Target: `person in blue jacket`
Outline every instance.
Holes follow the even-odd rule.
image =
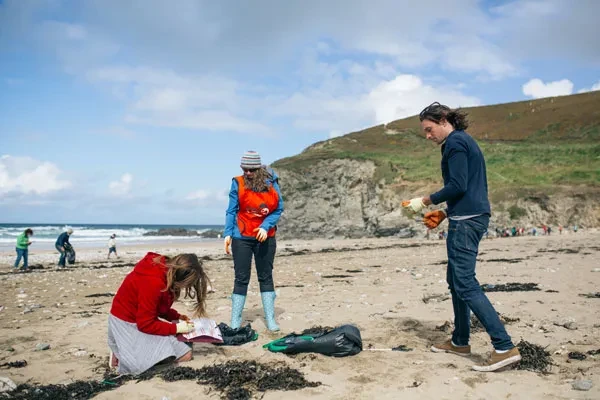
[[[59,261],[57,267],[62,268],[66,267],[66,256],[65,243],[70,244],[69,239],[70,235],[72,235],[73,231],[71,228],[68,228],[66,232],[61,233],[58,237],[55,243],[55,246],[60,255]]]
[[[233,253],[235,279],[232,298],[231,328],[241,327],[243,309],[245,304],[248,286],[250,279],[252,258],[254,257],[267,328],[271,331],[278,331],[279,327],[275,320],[274,302],[276,296],[273,278],[273,264],[276,251],[276,225],[283,211],[283,200],[275,172],[262,165],[260,155],[253,151],[248,151],[242,157],[240,166],[244,174],[233,178],[229,195],[229,205],[227,209],[224,234],[225,238],[225,250],[227,254]]]
[[[483,291],[475,276],[475,268],[479,244],[488,227],[491,211],[488,195],[488,187],[485,161],[483,154],[475,140],[465,131],[469,125],[465,113],[435,102],[423,110],[420,114],[421,127],[427,139],[441,146],[442,157],[441,164],[444,188],[428,196],[414,198],[409,201],[404,201],[402,205],[407,212],[413,215],[419,213],[427,206],[446,203],[447,210],[437,210],[426,213],[423,220],[428,229],[432,229],[438,226],[444,219],[449,218],[448,236],[446,242],[448,258],[447,271],[447,281],[451,293],[454,315],[454,330],[450,340],[431,346],[432,352],[445,352],[465,356],[470,354],[470,316],[471,310],[485,328],[491,339],[494,349],[489,360],[481,365],[474,365],[472,369],[482,372],[494,371],[522,360],[519,351],[513,343],[493,306]]]

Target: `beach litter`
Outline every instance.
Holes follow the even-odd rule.
[[[542,289],[538,288],[538,283],[508,283],[504,284],[484,284],[480,286],[484,292],[502,292],[525,291],[539,291]]]
[[[28,364],[26,360],[18,360],[16,361],[8,362],[0,364],[0,368],[22,368],[26,366]]]
[[[342,325],[333,329],[320,327],[315,327],[305,330],[299,334],[293,333],[271,342],[264,345],[263,348],[275,353],[293,354],[306,353],[318,353],[329,356],[338,357],[352,356],[361,352],[363,348],[360,331],[355,325]]]
[[[84,296],[87,298],[107,297],[114,297],[115,294],[113,293],[97,293],[88,295]]]
[[[569,352],[568,355],[568,359],[577,360],[582,360],[586,359],[586,355],[580,352],[575,351],[573,352]]]
[[[600,292],[597,292],[593,293],[579,294],[580,297],[593,298],[600,298]]]

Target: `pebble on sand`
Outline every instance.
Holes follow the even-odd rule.
[[[16,389],[17,386],[10,378],[6,377],[0,377],[0,393],[11,391]]]
[[[589,391],[593,386],[593,384],[591,380],[579,380],[575,381],[572,383],[572,387],[574,390],[585,391]]]

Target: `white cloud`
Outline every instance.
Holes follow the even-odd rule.
[[[71,186],[71,182],[61,177],[63,173],[56,165],[50,162],[41,161],[28,157],[20,157],[8,155],[3,155],[0,159],[0,194],[4,195],[9,193],[18,194],[27,194],[46,195],[66,189]]]
[[[477,98],[465,95],[450,87],[436,87],[425,84],[418,76],[404,74],[406,75],[399,75],[392,80],[383,82],[376,86],[367,96],[367,105],[372,109],[375,114],[375,123],[380,124],[417,114],[427,105],[434,101],[438,101],[451,107],[480,105],[480,102]]]
[[[327,79],[322,80],[320,86],[302,93],[295,93],[273,106],[274,113],[292,117],[294,126],[300,129],[329,132],[329,137],[354,131],[376,124],[384,123],[416,114],[433,101],[439,101],[454,106],[470,106],[480,104],[480,99],[466,95],[456,86],[438,85],[434,86],[425,83],[420,77],[410,74],[396,74],[389,78],[382,76],[378,69],[363,65],[361,75],[354,75],[346,79],[337,77],[346,75],[346,67],[356,70],[356,66],[336,65],[338,71]]]
[[[477,74],[483,78],[500,79],[517,74],[517,68],[507,58],[498,47],[478,39],[476,40],[464,41],[457,43],[450,43],[444,47],[443,54],[443,62],[442,67],[463,72]]]
[[[598,82],[594,84],[589,88],[584,88],[579,90],[578,93],[581,93],[595,91],[599,91],[600,89],[600,81],[598,81]]]
[[[200,206],[208,208],[223,210],[226,206],[229,198],[228,196],[229,192],[222,190],[211,190],[202,189],[193,191],[188,194],[181,200],[175,200],[175,204],[194,207]]]
[[[585,65],[589,67],[597,67],[600,62],[600,41],[590,39],[600,37],[600,25],[596,19],[600,12],[600,2],[593,0],[570,1],[566,0],[520,0],[509,2],[503,5],[491,9],[492,19],[488,22],[490,26],[494,26],[498,33],[496,37],[496,44],[502,48],[510,54],[511,59],[525,61],[542,59],[546,64],[556,60],[563,63],[567,60],[573,65]]]
[[[109,190],[113,195],[123,197],[129,196],[131,191],[133,180],[133,176],[129,173],[124,173],[118,181],[113,181],[109,183]]]
[[[536,78],[529,81],[522,86],[522,90],[524,95],[534,98],[540,98],[557,96],[568,95],[573,93],[574,84],[570,80],[566,79],[545,83],[541,80]]]
[[[193,200],[191,201],[199,200],[199,201],[207,199],[210,196],[210,192],[209,192],[205,190],[198,190],[188,194],[185,198],[185,200]]]
[[[106,83],[112,86],[113,92],[119,93],[119,97],[127,103],[129,111],[125,117],[125,122],[131,124],[213,131],[228,131],[259,134],[267,134],[271,131],[265,124],[252,119],[254,109],[251,103],[254,99],[241,92],[251,90],[233,80],[214,75],[196,76],[175,73],[171,70],[146,67],[115,66],[96,68],[87,72],[86,76],[92,83]]]

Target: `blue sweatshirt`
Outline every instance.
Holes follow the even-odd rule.
[[[67,232],[63,232],[57,239],[55,245],[60,247],[64,246],[65,243],[69,243],[69,236]]]
[[[484,157],[475,140],[465,132],[460,130],[455,130],[449,134],[441,149],[442,154],[441,167],[444,183],[444,187],[439,191],[431,195],[430,198],[433,204],[447,203],[447,213],[448,217],[460,216],[491,215],[490,204],[488,198],[488,190],[486,168]]]
[[[230,236],[237,239],[252,239],[249,237],[243,237],[240,232],[237,222],[237,214],[239,210],[238,183],[234,177],[229,194],[229,204],[226,213],[226,219],[224,232],[224,236]],[[284,205],[283,200],[278,183],[278,177],[272,169],[268,171],[272,175],[273,179],[267,181],[268,184],[272,184],[279,197],[278,206],[274,211],[267,215],[260,226],[268,232],[271,228],[275,227],[284,209]]]

